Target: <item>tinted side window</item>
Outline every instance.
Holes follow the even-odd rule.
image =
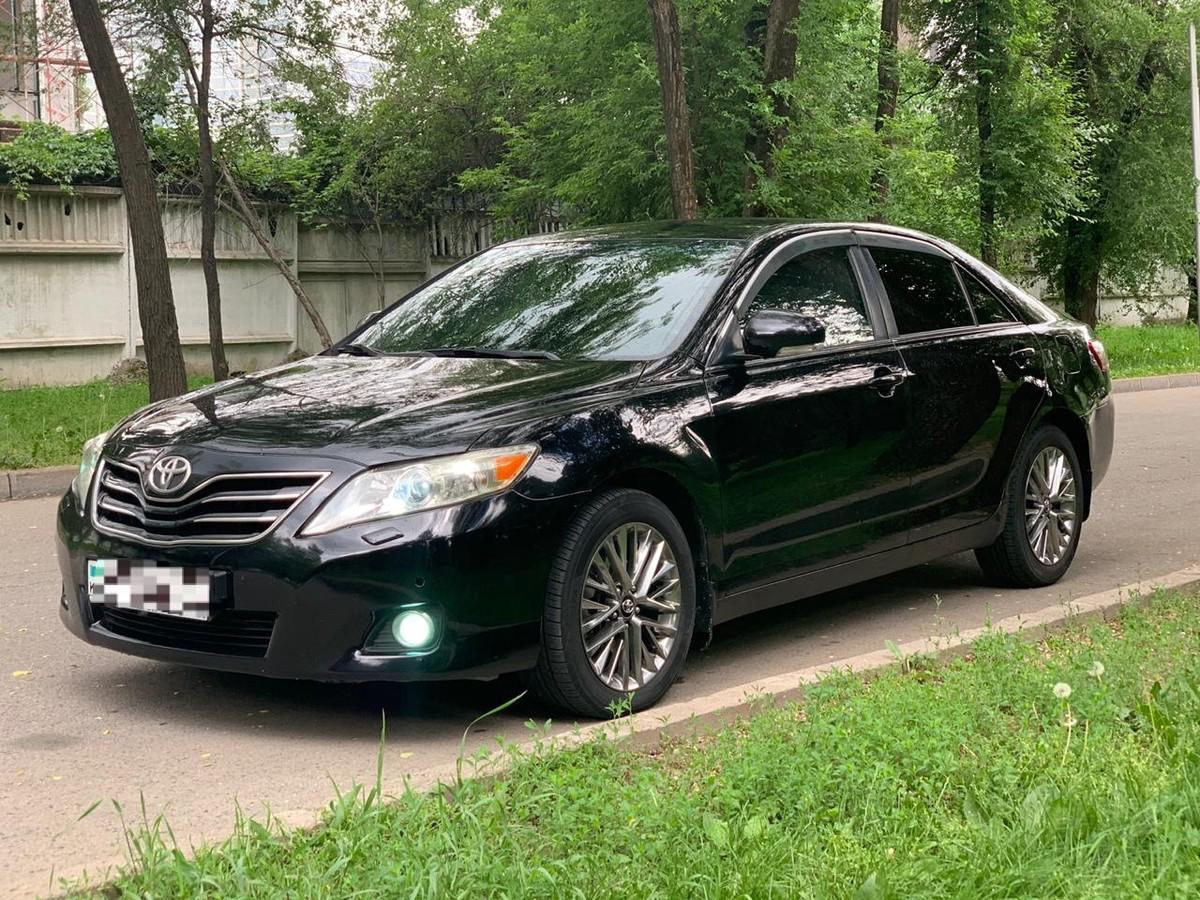
[[[1001,323],[1015,322],[1015,317],[993,293],[965,268],[959,266],[958,268],[977,319],[980,324]]]
[[[970,308],[957,280],[950,260],[929,254],[888,248],[871,248],[871,253],[888,295],[899,332],[907,334],[973,325],[974,321]]]
[[[832,247],[807,252],[786,263],[766,282],[750,305],[746,318],[761,309],[778,309],[799,313],[819,320],[826,327],[826,341],[818,347],[853,343],[874,340],[874,332],[866,312],[865,304],[852,268],[846,247]]]

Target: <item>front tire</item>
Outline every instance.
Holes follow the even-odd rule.
[[[991,546],[976,551],[977,558],[986,575],[1000,584],[1018,587],[1043,587],[1057,582],[1071,566],[1080,539],[1086,488],[1077,454],[1071,441],[1062,430],[1052,425],[1042,425],[1028,438],[1014,463],[1007,488],[1005,529]]]
[[[695,571],[691,551],[681,526],[666,506],[650,494],[630,489],[616,489],[599,493],[577,515],[568,528],[550,574],[542,622],[541,650],[536,668],[529,674],[530,687],[545,700],[580,716],[606,718],[629,698],[633,712],[656,704],[679,675],[691,640],[696,610]]]

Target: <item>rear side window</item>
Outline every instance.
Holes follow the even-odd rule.
[[[1014,322],[1016,318],[993,293],[965,268],[959,266],[958,268],[979,324],[1007,323]]]
[[[949,259],[924,253],[877,247],[870,249],[889,299],[900,334],[909,334],[975,325],[974,319]]]
[[[866,312],[864,300],[850,262],[847,247],[830,247],[807,252],[786,263],[769,278],[751,304],[746,317],[762,309],[778,309],[809,316],[821,322],[826,327],[826,340],[817,347],[855,343],[874,340],[874,332]]]

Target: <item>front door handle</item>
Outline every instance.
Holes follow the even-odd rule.
[[[1011,358],[1021,364],[1027,363],[1034,359],[1038,352],[1036,348],[1030,347],[1023,347],[1012,351],[1009,355]]]
[[[878,391],[881,397],[888,398],[893,396],[897,387],[903,383],[909,376],[909,372],[896,370],[883,366],[876,369],[873,377],[868,381],[868,385]]]

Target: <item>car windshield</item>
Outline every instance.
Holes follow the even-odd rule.
[[[646,241],[639,243],[576,240],[504,245],[482,253],[418,291],[356,336],[354,343],[361,353],[392,353],[482,351],[567,358],[646,360],[661,357],[674,350],[702,313],[741,249],[737,242],[707,239]]]

